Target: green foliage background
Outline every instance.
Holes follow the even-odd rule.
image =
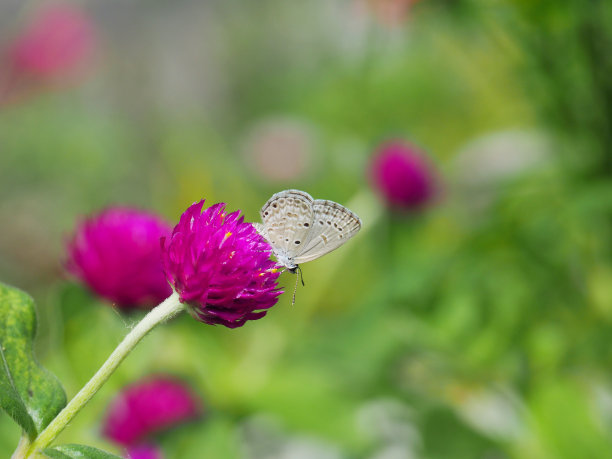
[[[0,278],[33,294],[39,313],[38,357],[61,380],[70,397],[85,383],[140,314],[124,315],[65,278],[62,268],[63,244],[78,217],[115,203],[154,209],[174,221],[189,204],[204,197],[210,203],[222,201],[256,222],[259,208],[273,192],[292,187],[354,207],[364,221],[364,231],[340,251],[304,266],[307,287],[299,289],[295,308],[288,293],[265,318],[237,330],[205,326],[184,315],[152,333],[132,354],[57,441],[61,443],[83,443],[120,453],[100,436],[100,425],[109,401],[120,388],[154,372],[172,373],[186,378],[203,397],[208,415],[200,422],[165,433],[159,440],[168,457],[266,457],[252,436],[277,448],[301,440],[344,458],[375,458],[394,447],[404,457],[443,458],[600,458],[612,456],[612,255],[610,250],[612,210],[612,9],[608,1],[496,0],[419,0],[401,24],[388,27],[360,3],[349,1],[237,1],[86,3],[98,25],[103,50],[89,77],[74,87],[40,92],[0,108]],[[430,154],[439,171],[443,195],[428,212],[399,216],[386,211],[371,194],[367,177],[368,160],[381,140],[398,137],[413,141]],[[272,183],[257,176],[242,156],[244,138],[256,122],[275,117],[302,120],[315,132],[313,172],[289,183]],[[456,164],[473,140],[494,132],[535,133],[546,140],[545,161],[500,177],[483,166],[466,180]],[[4,413],[0,417],[0,455],[7,456],[15,449],[20,431]],[[495,166],[525,152],[507,136],[500,135],[504,155],[495,157]],[[8,38],[17,25],[0,13],[0,34]],[[285,274],[281,281],[290,292],[294,278]]]

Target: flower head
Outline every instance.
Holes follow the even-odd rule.
[[[282,292],[277,289],[277,279],[279,275],[276,264],[269,259],[271,248],[257,232],[252,224],[244,222],[239,211],[229,214],[225,213],[225,204],[216,204],[202,212],[204,200],[192,205],[184,212],[170,237],[162,239],[163,265],[168,280],[180,297],[181,301],[190,305],[190,311],[194,317],[208,324],[221,324],[231,328],[242,326],[248,320],[256,320],[266,315],[266,310],[274,305]]]
[[[200,401],[187,385],[180,381],[166,376],[158,376],[134,384],[126,388],[112,401],[104,422],[103,431],[104,435],[111,440],[127,447],[137,446],[154,434],[200,416],[202,410]]]
[[[115,303],[122,308],[154,306],[173,293],[164,276],[161,261],[160,237],[170,234],[171,229],[170,225],[157,216],[143,211],[127,208],[115,207],[106,210],[85,220],[78,225],[74,235],[68,246],[69,257],[67,263],[67,269],[99,295]]]
[[[10,63],[16,72],[41,78],[49,78],[60,77],[77,70],[92,55],[95,44],[95,36],[93,25],[83,11],[71,5],[58,3],[45,6],[37,11],[33,21],[16,37],[9,50]]]
[[[373,184],[377,190],[384,198],[391,207],[404,210],[419,210],[427,205],[436,194],[436,188],[435,177],[431,166],[424,155],[413,146],[397,141],[384,144],[376,153],[371,163],[370,173]]]

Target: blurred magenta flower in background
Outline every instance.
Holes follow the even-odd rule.
[[[30,22],[13,41],[8,50],[8,57],[13,70],[16,74],[43,79],[52,79],[65,77],[81,70],[93,54],[96,43],[94,27],[88,16],[84,12],[74,5],[58,3],[53,3],[44,6],[34,12],[34,16]]]
[[[171,226],[160,217],[148,212],[129,208],[113,207],[92,216],[78,224],[73,237],[68,245],[67,269],[75,276],[100,296],[109,300],[121,308],[138,308],[155,306],[173,293],[164,276],[161,260],[160,238],[170,234]]]
[[[163,238],[163,266],[168,280],[180,296],[182,302],[190,304],[191,315],[207,324],[221,324],[231,328],[241,327],[248,320],[258,319],[266,315],[266,310],[274,305],[282,291],[278,290],[276,281],[279,275],[276,263],[269,259],[271,248],[257,232],[252,224],[244,222],[239,210],[227,215],[224,203],[214,205],[202,212],[204,200],[192,205],[184,212],[169,238]]]
[[[390,141],[379,147],[370,164],[370,176],[372,183],[376,190],[385,200],[389,206],[398,210],[418,211],[430,204],[437,193],[436,177],[431,164],[424,154],[418,149],[412,145],[401,141]]]
[[[155,447],[142,442],[155,434],[185,422],[196,419],[201,415],[203,410],[201,401],[188,385],[181,381],[169,376],[154,376],[142,380],[123,389],[120,393],[111,403],[103,425],[103,432],[104,436],[116,443],[128,447],[128,452],[131,458],[160,457],[153,455]]]
[[[128,448],[126,455],[128,459],[162,459],[163,455],[161,451],[157,446],[149,444],[144,444]]]

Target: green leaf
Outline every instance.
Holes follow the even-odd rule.
[[[0,406],[21,426],[31,441],[44,429],[66,404],[66,396],[61,384],[53,375],[38,364],[33,353],[33,340],[36,330],[36,318],[33,300],[29,295],[13,287],[0,283]]]
[[[122,459],[121,457],[90,446],[74,444],[67,444],[45,449],[41,452],[46,456],[52,459]]]

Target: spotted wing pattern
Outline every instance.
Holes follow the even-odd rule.
[[[260,212],[264,227],[257,228],[273,247],[276,252],[291,257],[302,251],[303,244],[305,244],[313,224],[314,213],[313,206],[314,200],[309,194],[298,190],[287,190],[274,194],[263,206]]]
[[[301,251],[297,252],[294,261],[298,264],[313,260],[322,256],[334,250],[342,245],[355,235],[361,229],[361,221],[359,217],[351,211],[343,206],[335,202],[327,200],[315,200],[313,206],[314,213],[313,226],[309,234],[309,238]]]

